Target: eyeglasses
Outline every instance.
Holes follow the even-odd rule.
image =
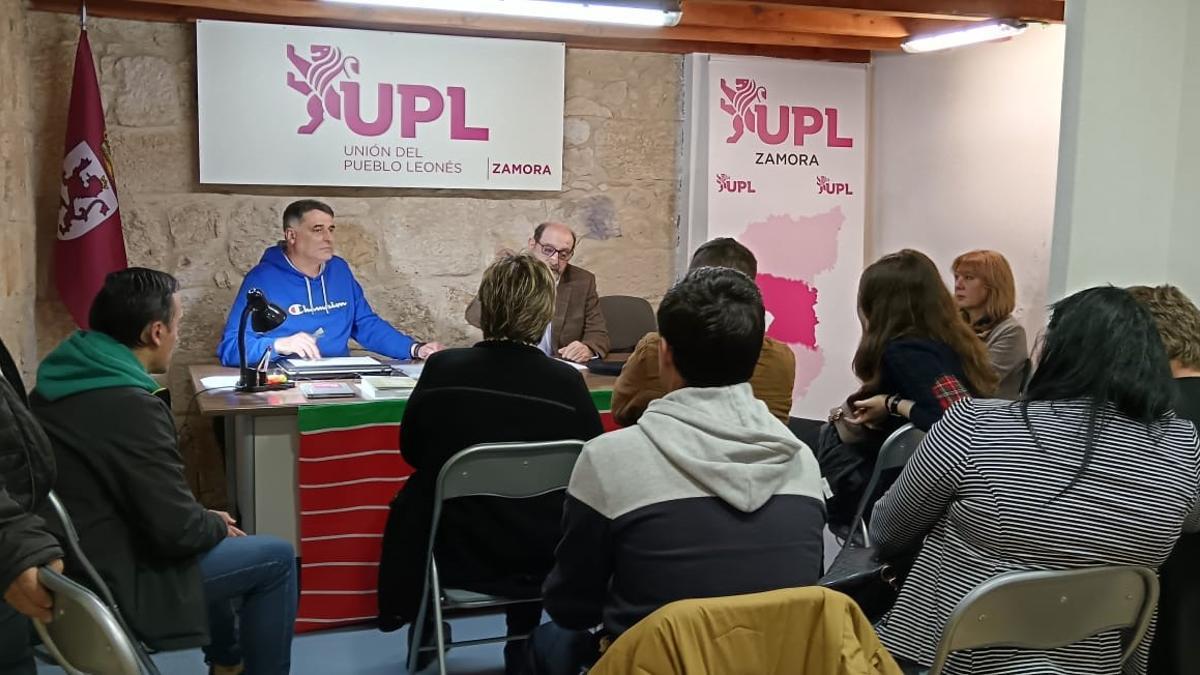
[[[556,249],[552,246],[539,242],[541,253],[548,259],[557,256],[562,261],[569,261],[573,255],[573,249]]]

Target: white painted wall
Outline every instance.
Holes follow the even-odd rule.
[[[1018,316],[1033,337],[1044,326],[1055,197],[1065,33],[1064,26],[1035,27],[1013,40],[924,55],[886,54],[874,58],[870,181],[872,198],[867,239],[867,261],[902,248],[915,248],[928,254],[950,280],[950,264],[959,253],[984,247],[1002,252],[1012,264],[1017,282]]]
[[[1145,3],[1069,2],[1067,6],[1067,65],[1064,86],[1061,154],[1050,293],[1060,295],[1097,284],[1175,283],[1194,298],[1200,298],[1200,266],[1195,261],[1200,245],[1200,78],[1200,4],[1193,0],[1157,0]]]

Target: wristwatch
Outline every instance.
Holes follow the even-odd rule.
[[[419,359],[418,354],[421,348],[428,343],[422,342],[414,342],[410,348],[410,359]]]

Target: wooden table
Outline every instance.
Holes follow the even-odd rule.
[[[378,402],[360,397],[309,402],[298,388],[249,394],[236,392],[230,387],[206,392],[201,379],[213,376],[237,376],[238,369],[211,365],[191,366],[189,372],[201,415],[224,418],[227,486],[231,509],[238,514],[241,528],[249,533],[271,534],[298,545],[297,475],[296,468],[299,451],[298,410],[305,406],[369,404]],[[581,373],[592,392],[611,391],[616,377],[596,375],[586,371]],[[613,360],[622,360],[628,355],[612,355]]]

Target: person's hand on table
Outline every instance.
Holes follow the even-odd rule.
[[[247,536],[245,532],[236,527],[236,520],[227,512],[216,510],[210,510],[214,513],[221,517],[227,527],[227,537],[240,537]]]
[[[309,334],[301,332],[288,337],[276,339],[273,345],[275,353],[283,355],[295,355],[305,359],[317,359],[321,358],[316,339]]]
[[[582,363],[592,359],[594,355],[590,347],[579,341],[575,341],[557,351],[560,358],[578,363]]]
[[[26,568],[10,585],[4,594],[4,601],[21,614],[44,623],[49,623],[52,618],[53,599],[49,592],[40,582],[38,578],[38,566]],[[63,562],[61,558],[47,563],[48,567],[61,574],[63,570]]]
[[[436,342],[429,342],[421,345],[418,349],[416,353],[417,358],[423,360],[428,359],[433,354],[443,350],[444,346]]]

